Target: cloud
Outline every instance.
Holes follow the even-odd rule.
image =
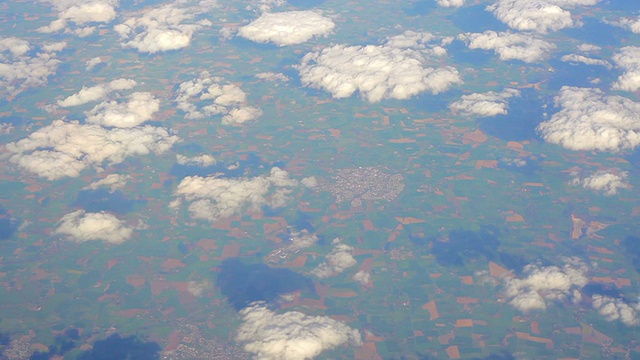
[[[448,90],[452,85],[463,83],[457,70],[451,66],[437,67],[427,65],[434,62],[433,58],[442,55],[443,48],[438,44],[430,44],[420,43],[418,48],[408,48],[392,44],[414,43],[415,38],[431,38],[430,34],[409,32],[401,36],[390,38],[382,45],[353,46],[337,45],[318,51],[306,54],[296,68],[299,72],[302,84],[314,88],[325,89],[335,98],[351,97],[357,90],[365,100],[374,103],[386,99],[406,99],[426,91],[436,94]]]
[[[471,49],[493,50],[498,55],[501,60],[518,60],[529,63],[542,61],[548,57],[550,52],[556,48],[553,44],[528,34],[524,34],[508,32],[499,32],[488,30],[482,33],[468,33],[462,34],[458,37],[467,43],[467,46]]]
[[[177,163],[181,165],[186,165],[204,167],[215,165],[217,161],[213,156],[206,154],[190,157],[185,156],[177,153],[176,158]]]
[[[108,23],[115,19],[117,14],[115,9],[118,5],[119,0],[93,0],[89,2],[80,0],[50,0],[44,2],[52,4],[58,13],[58,18],[50,23],[49,25],[38,28],[37,31],[44,33],[54,33],[64,30],[65,33],[69,33],[84,37],[92,34],[96,28],[95,24],[100,23]]]
[[[464,5],[465,1],[466,0],[436,0],[437,4],[442,7],[460,7]]]
[[[594,309],[608,321],[614,321],[618,320],[628,326],[635,326],[640,324],[640,303],[637,302],[632,304],[627,303],[621,299],[615,299],[604,295],[594,294],[592,297],[592,305]]]
[[[590,58],[583,55],[573,54],[569,54],[561,57],[561,61],[565,62],[574,63],[582,63],[588,65],[600,65],[605,67],[609,69],[613,66],[606,60]]]
[[[200,2],[197,6],[181,7],[178,3],[165,5],[144,11],[139,17],[131,17],[124,22],[115,26],[114,30],[119,34],[122,40],[122,46],[126,48],[133,48],[142,53],[155,53],[181,49],[189,46],[194,33],[213,24],[208,20],[196,20],[197,16],[212,9],[214,4],[210,2]]]
[[[102,102],[89,111],[85,112],[87,122],[110,127],[129,128],[136,127],[152,118],[155,113],[160,109],[160,102],[150,92],[135,92],[129,96],[126,103],[119,103],[116,101]]]
[[[565,87],[560,90],[560,94],[555,99],[556,105],[562,109],[547,120],[538,125],[537,129],[544,140],[571,150],[592,150],[616,152],[635,149],[640,143],[640,104],[620,96],[606,96],[600,89],[571,87]]]
[[[291,79],[285,75],[281,73],[269,72],[262,72],[264,73],[259,73],[255,75],[255,78],[267,81],[278,82],[287,82]]]
[[[123,162],[128,156],[145,155],[150,153],[161,154],[169,150],[178,139],[163,128],[149,126],[127,129],[115,128],[109,129],[93,124],[82,124],[77,121],[54,120],[51,124],[41,128],[20,141],[10,143],[6,145],[6,149],[10,154],[10,161],[21,168],[53,181],[65,177],[77,177],[85,169],[91,167],[100,170],[103,165],[116,164]]]
[[[461,99],[449,105],[452,112],[460,114],[464,116],[478,116],[485,117],[508,114],[508,99],[515,96],[520,96],[520,91],[513,89],[506,89],[499,93],[492,91],[484,93],[476,93],[468,95],[463,95]]]
[[[577,49],[580,51],[585,52],[591,52],[600,51],[601,49],[602,48],[596,45],[585,43],[578,45]]]
[[[56,58],[55,52],[59,49],[61,45],[51,44],[43,46],[39,51],[35,51],[34,47],[28,41],[13,37],[0,38],[0,96],[12,98],[28,88],[44,86],[48,83],[48,77],[56,72],[57,68],[61,61]]]
[[[195,297],[201,297],[204,293],[207,290],[211,288],[211,284],[209,282],[205,280],[199,281],[192,281],[194,280],[187,282],[187,290]]]
[[[102,60],[100,57],[95,57],[86,61],[85,66],[86,64],[86,71],[89,71],[96,67],[98,65],[104,62]]]
[[[287,247],[291,248],[300,249],[310,247],[316,244],[319,240],[316,234],[311,233],[306,229],[302,229],[300,232],[294,229],[290,229],[289,235],[289,239],[292,243]]]
[[[487,10],[493,13],[496,18],[511,28],[516,30],[525,31],[533,31],[541,33],[545,33],[549,31],[557,31],[565,28],[576,27],[582,25],[579,21],[573,19],[570,12],[565,9],[577,6],[584,6],[595,5],[599,0],[497,0],[495,3],[487,7]]]
[[[236,340],[243,344],[244,350],[253,354],[255,359],[266,360],[298,360],[313,359],[324,351],[329,350],[344,344],[351,344],[358,347],[362,344],[360,332],[340,322],[325,316],[310,316],[297,311],[290,311],[278,314],[259,304],[245,308],[239,312],[243,321],[238,330]]]
[[[615,90],[629,91],[633,92],[640,89],[640,47],[628,46],[621,49],[612,58],[617,67],[625,71],[611,87]]]
[[[635,34],[640,34],[640,17],[627,17],[612,21],[608,21],[609,24],[623,28],[632,32]]]
[[[259,18],[247,25],[239,28],[237,35],[259,43],[266,43],[271,42],[279,46],[285,46],[303,43],[317,36],[326,36],[334,29],[335,25],[332,20],[315,11],[287,11],[289,12],[271,13],[263,13]]]
[[[88,185],[83,189],[90,189],[94,190],[102,187],[106,187],[110,188],[111,192],[114,192],[115,190],[123,188],[132,177],[129,175],[114,174],[110,174],[105,177],[99,180],[93,182]]]
[[[272,7],[278,6],[282,6],[286,5],[286,0],[251,0],[250,4],[246,6],[246,10],[254,11],[259,12],[267,12],[271,11]]]
[[[196,79],[181,83],[177,91],[176,99],[178,109],[186,113],[185,119],[200,119],[206,116],[222,115],[222,125],[240,124],[258,119],[262,114],[262,110],[258,108],[252,107],[247,105],[246,94],[241,88],[234,84],[227,83],[223,85],[223,80],[218,77],[213,77],[206,71],[201,73]],[[210,101],[209,105],[201,105],[205,101]]]
[[[214,175],[206,177],[196,176],[185,177],[178,186],[174,194],[177,198],[169,206],[173,208],[178,208],[184,199],[189,203],[188,209],[193,218],[211,221],[215,221],[219,219],[241,214],[245,211],[256,211],[265,205],[274,208],[283,207],[289,201],[289,195],[298,184],[296,180],[290,179],[287,172],[274,166],[269,174],[250,178],[220,178]]]
[[[90,87],[84,87],[77,93],[73,94],[61,101],[56,102],[59,107],[70,107],[77,106],[102,99],[110,93],[114,91],[131,89],[137,84],[135,80],[122,78],[114,80],[109,83],[105,83]]]
[[[334,246],[331,252],[326,257],[325,261],[313,270],[310,273],[320,278],[325,278],[339,274],[348,268],[354,266],[357,262],[351,253],[353,249],[352,247],[340,242],[340,239],[333,239]]]
[[[631,186],[625,181],[627,177],[627,172],[621,172],[616,174],[605,171],[597,171],[597,172],[585,178],[574,178],[569,184],[580,186],[584,188],[602,192],[606,195],[611,196],[617,194],[618,189],[627,189]]]
[[[58,226],[52,233],[62,235],[67,235],[70,240],[81,243],[88,241],[99,240],[114,244],[119,244],[131,238],[133,231],[129,228],[120,220],[114,216],[105,212],[93,213],[87,213],[83,210],[77,210],[77,211],[64,215],[59,222]]]
[[[371,278],[371,274],[368,272],[360,270],[353,275],[352,280],[353,280],[361,284],[361,285],[366,286],[371,285],[372,281]]]
[[[561,267],[555,266],[542,267],[532,264],[525,266],[524,273],[526,277],[522,278],[504,278],[504,286],[503,293],[507,299],[509,304],[519,310],[525,312],[532,310],[545,310],[549,301],[560,301],[571,300],[576,303],[581,300],[580,290],[588,283],[587,273],[588,269],[587,265],[577,258],[564,258],[565,265]]]

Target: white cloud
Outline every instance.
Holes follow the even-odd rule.
[[[607,23],[626,29],[634,33],[635,34],[640,34],[640,17],[624,17],[626,18],[621,18],[615,21],[611,21]]]
[[[0,36],[0,96],[7,97],[12,97],[29,88],[47,85],[48,77],[56,72],[57,66],[61,63],[56,57],[55,51],[61,46],[49,44],[44,46],[32,56],[28,55],[34,48],[28,41],[13,37],[4,38]]]
[[[246,8],[247,10],[259,12],[267,12],[271,11],[273,7],[286,5],[286,0],[251,0],[251,2]]]
[[[244,344],[244,350],[255,355],[254,359],[267,360],[300,360],[313,359],[326,350],[332,349],[343,344],[362,345],[361,336],[359,332],[340,322],[325,316],[310,316],[297,311],[290,311],[278,314],[259,304],[251,306],[239,311],[243,321],[237,332],[236,340]]]
[[[285,75],[281,73],[269,72],[262,72],[264,73],[259,73],[254,76],[258,79],[275,82],[288,82],[290,79]]]
[[[597,172],[585,178],[575,178],[569,182],[573,185],[581,186],[584,188],[602,192],[606,195],[611,196],[617,194],[619,189],[627,189],[631,186],[626,182],[627,174],[626,172],[621,172],[617,174],[604,171],[597,171]]]
[[[265,206],[276,208],[286,205],[290,194],[297,185],[297,181],[289,178],[287,172],[276,167],[271,169],[270,174],[251,178],[240,178],[236,179],[224,178],[219,178],[214,175],[206,177],[196,176],[185,177],[178,186],[174,195],[178,198],[169,205],[174,208],[179,206],[184,198],[189,203],[188,209],[193,218],[212,221],[240,214],[244,211],[256,211]]]
[[[105,83],[90,87],[83,87],[80,91],[69,96],[63,100],[57,102],[57,105],[61,107],[70,107],[77,106],[102,99],[110,93],[114,91],[125,90],[131,89],[137,84],[135,80],[122,78],[114,80],[109,83]]]
[[[303,43],[317,36],[326,36],[334,29],[335,25],[333,21],[329,18],[316,11],[287,11],[289,12],[271,13],[263,13],[259,18],[247,25],[239,28],[237,35],[259,43],[266,43],[271,42],[279,46],[285,46]]]
[[[48,43],[43,44],[42,48],[44,52],[50,53],[54,52],[58,52],[63,50],[67,47],[67,42],[63,41],[62,42]]]
[[[442,55],[443,48],[438,44],[428,44],[420,42],[418,48],[405,48],[404,44],[414,44],[416,38],[429,39],[434,37],[421,33],[407,32],[401,36],[389,38],[384,45],[353,46],[336,45],[323,50],[306,54],[297,68],[303,85],[327,90],[336,98],[351,97],[357,90],[368,102],[378,102],[384,99],[406,99],[426,91],[436,94],[445,91],[453,85],[463,83],[457,70],[451,66],[437,67],[427,65],[436,57]]]
[[[366,286],[371,285],[372,281],[371,278],[371,274],[368,272],[360,270],[353,275],[352,280],[353,280],[361,284],[361,285]]]
[[[535,31],[541,33],[560,30],[564,28],[576,27],[582,24],[578,21],[573,19],[571,12],[565,9],[577,6],[584,6],[595,5],[600,0],[497,0],[494,4],[487,7],[487,10],[493,12],[497,19],[509,26],[510,28],[522,31]]]
[[[119,103],[116,101],[103,102],[97,105],[92,109],[85,113],[87,122],[110,127],[129,128],[135,127],[151,119],[160,107],[160,102],[150,92],[135,92],[129,96],[126,103]]]
[[[197,79],[181,83],[177,91],[176,101],[180,110],[186,113],[185,119],[200,119],[206,116],[222,115],[222,124],[227,125],[240,124],[258,119],[262,114],[262,110],[258,108],[252,107],[247,105],[246,94],[241,88],[234,84],[223,84],[223,80],[218,77],[213,77],[206,71],[201,73]],[[205,101],[210,101],[209,105],[200,105]]]
[[[499,56],[501,60],[518,60],[529,63],[542,61],[548,57],[550,52],[556,48],[553,44],[528,34],[524,34],[508,32],[499,32],[488,30],[482,33],[468,33],[462,34],[458,37],[467,43],[467,46],[471,49],[493,50]]]
[[[194,280],[187,282],[187,290],[195,297],[201,297],[204,293],[204,292],[210,288],[211,288],[211,284],[207,281],[206,280],[198,281],[192,281]]]
[[[156,8],[148,9],[139,16],[131,17],[121,24],[116,25],[114,29],[121,37],[123,47],[133,48],[143,53],[154,53],[180,49],[189,46],[193,35],[197,31],[213,24],[208,20],[196,20],[197,16],[211,9],[215,5],[207,2],[202,2],[195,6],[180,7],[177,3],[164,5]]]
[[[553,266],[542,267],[533,264],[527,265],[524,269],[525,278],[504,278],[504,288],[503,292],[509,304],[521,311],[526,312],[532,310],[545,310],[549,301],[559,301],[572,300],[574,303],[580,301],[581,297],[579,290],[583,288],[588,282],[587,272],[589,267],[577,258],[564,258],[565,264],[563,267]]]
[[[618,320],[628,326],[635,326],[640,324],[640,303],[637,302],[632,304],[627,303],[621,299],[615,299],[604,295],[594,294],[592,297],[592,304],[599,314],[606,318],[607,321],[614,321]]]
[[[600,51],[601,49],[602,48],[596,45],[585,43],[578,45],[577,49],[580,51],[585,52],[591,52]]]
[[[83,189],[92,189],[94,190],[102,187],[106,187],[110,188],[111,192],[115,191],[115,190],[123,188],[132,177],[129,175],[114,174],[110,174],[105,177],[99,180],[93,182],[88,185]]]
[[[119,0],[93,0],[88,2],[80,0],[49,0],[43,2],[52,4],[58,13],[58,18],[50,23],[49,25],[38,28],[37,31],[44,33],[55,33],[63,30],[67,33],[71,33],[83,37],[90,35],[97,29],[94,25],[98,23],[108,23],[115,19],[117,14],[115,9],[118,5]]]
[[[54,234],[67,235],[70,240],[77,242],[84,242],[88,241],[99,240],[115,244],[119,244],[129,239],[132,235],[133,231],[124,224],[121,220],[110,214],[102,212],[98,213],[87,213],[83,210],[78,210],[62,217],[57,228],[54,230]]]
[[[499,93],[492,91],[484,93],[476,93],[468,95],[463,95],[461,99],[449,105],[449,107],[454,113],[458,113],[464,116],[481,116],[486,117],[507,114],[508,112],[508,99],[514,96],[520,96],[520,91],[513,89],[506,89]]]
[[[78,177],[81,171],[90,167],[100,170],[103,165],[122,163],[126,157],[153,153],[160,154],[169,150],[178,139],[163,128],[148,126],[129,129],[123,129],[117,128],[109,129],[93,124],[81,124],[76,121],[68,121],[56,120],[49,125],[41,128],[22,140],[7,144],[6,148],[10,154],[10,161],[21,168],[45,178],[53,180],[65,177]]]
[[[325,261],[313,270],[312,269],[311,274],[320,278],[325,278],[339,274],[348,268],[356,265],[357,261],[351,254],[353,249],[352,247],[340,242],[340,239],[334,239],[334,246],[331,252],[326,257]]]
[[[188,157],[177,153],[176,158],[177,163],[181,165],[187,165],[205,167],[211,166],[217,163],[216,159],[212,156],[207,154],[197,155],[199,156]]]
[[[565,62],[574,63],[582,63],[588,65],[600,65],[605,67],[609,69],[613,66],[606,60],[590,58],[583,55],[573,54],[569,54],[561,57],[561,61]]]
[[[291,243],[288,248],[300,249],[310,247],[316,244],[319,239],[316,234],[311,233],[306,229],[298,231],[294,229],[290,229],[289,235],[289,239]]]
[[[465,1],[466,0],[436,0],[438,5],[442,7],[460,7],[464,5]]]
[[[103,63],[102,59],[99,57],[95,57],[86,61],[85,66],[86,64],[86,71],[90,71],[91,70],[101,63]]]
[[[538,125],[537,129],[545,141],[562,146],[571,150],[592,150],[616,152],[635,149],[640,143],[640,104],[620,96],[606,96],[600,89],[569,87],[564,86],[554,101],[562,109],[548,120]]]
[[[615,90],[630,91],[632,92],[640,89],[640,47],[628,46],[629,47],[624,47],[617,53],[612,58],[617,67],[625,71],[618,79],[616,83],[614,83],[612,88]]]

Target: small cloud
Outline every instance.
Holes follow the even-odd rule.
[[[90,2],[79,0],[50,0],[46,3],[51,3],[58,13],[58,18],[50,23],[49,25],[43,26],[36,30],[42,33],[56,33],[62,31],[84,37],[93,34],[96,29],[96,24],[103,23],[108,23],[115,19],[117,14],[115,9],[118,4],[118,0],[94,0]]]
[[[640,47],[628,46],[619,50],[612,58],[616,66],[624,71],[624,72],[612,86],[612,90],[618,90],[634,92],[640,89]]]
[[[499,55],[500,59],[505,61],[512,60],[519,60],[528,63],[538,62],[547,58],[550,52],[556,48],[553,44],[528,34],[505,32],[499,32],[488,30],[482,33],[466,33],[459,36],[461,40],[465,41],[470,49],[475,49],[492,50]]]
[[[561,62],[576,63],[580,63],[588,65],[598,65],[603,66],[609,70],[612,66],[608,61],[600,59],[596,59],[576,54],[569,54],[561,57]]]
[[[98,65],[104,62],[102,60],[100,57],[95,57],[86,61],[85,66],[86,64],[86,71],[89,71],[93,69]]]
[[[206,167],[214,165],[218,162],[213,156],[207,154],[197,155],[199,156],[188,157],[183,155],[177,154],[176,156],[176,160],[178,164],[183,165],[193,166]]]
[[[281,73],[267,72],[262,72],[264,73],[259,73],[255,75],[255,78],[267,81],[278,82],[287,82],[291,79],[285,75]]]
[[[465,116],[480,116],[485,117],[508,114],[508,99],[515,96],[520,96],[520,91],[513,89],[506,89],[499,93],[491,91],[484,93],[476,93],[468,95],[463,95],[461,99],[449,105],[452,112]]]
[[[640,324],[640,303],[637,302],[630,304],[621,299],[615,299],[604,295],[594,294],[591,299],[593,308],[608,321],[619,321],[628,326],[635,326]]]
[[[364,286],[370,286],[372,282],[371,278],[371,274],[368,272],[360,270],[353,275],[352,280],[353,280],[359,283]]]
[[[133,230],[127,227],[123,222],[112,215],[104,212],[96,213],[87,213],[83,210],[78,210],[62,217],[57,228],[53,232],[54,234],[67,235],[70,240],[77,242],[82,242],[98,240],[114,244],[119,244],[131,238]]]
[[[626,172],[621,172],[617,174],[604,171],[599,171],[585,178],[575,178],[571,180],[570,184],[601,192],[608,196],[616,195],[619,189],[627,189],[631,186],[626,182],[627,174]]]
[[[315,11],[288,11],[290,12],[270,13],[263,13],[259,18],[247,25],[239,28],[237,35],[258,43],[273,43],[279,46],[285,46],[303,43],[314,37],[328,35],[335,27],[333,20]]]
[[[320,278],[325,278],[339,274],[348,268],[356,265],[357,261],[351,254],[353,249],[352,247],[340,242],[340,239],[336,239],[332,242],[335,244],[331,252],[326,257],[325,261],[313,270],[312,269],[311,274]]]
[[[131,180],[131,175],[114,174],[110,174],[105,177],[99,180],[93,182],[88,185],[84,189],[96,190],[96,189],[105,187],[110,188],[110,191],[113,192],[126,186],[127,182]]]
[[[160,102],[150,92],[135,92],[128,96],[126,103],[120,103],[116,101],[103,102],[97,105],[92,109],[85,113],[87,122],[109,127],[128,128],[136,127],[147,121],[152,119],[153,115],[160,109]]]
[[[121,78],[112,81],[109,83],[105,83],[90,87],[83,87],[80,91],[69,96],[63,100],[57,102],[57,105],[61,107],[72,107],[81,105],[99,100],[103,98],[112,92],[131,89],[137,84],[135,80]]]
[[[442,7],[460,7],[464,5],[465,1],[466,0],[436,0],[437,4]]]
[[[332,349],[344,344],[359,346],[363,343],[359,332],[340,322],[325,316],[310,316],[297,311],[290,311],[278,314],[260,304],[244,308],[240,313],[243,321],[237,332],[236,340],[243,344],[244,350],[255,355],[255,359],[268,360],[293,360],[312,359],[320,355],[323,351]]]
[[[571,13],[568,9],[578,6],[588,6],[597,4],[600,0],[498,0],[493,4],[488,6],[487,10],[493,13],[497,19],[504,23],[511,28],[520,31],[533,31],[541,33],[545,33],[549,31],[557,31],[566,28],[578,27],[582,24],[573,18]]]

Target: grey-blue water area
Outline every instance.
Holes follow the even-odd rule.
[[[136,204],[144,202],[143,200],[133,200],[128,198],[122,191],[118,190],[111,192],[105,189],[96,189],[94,190],[81,190],[78,194],[72,205],[83,209],[89,212],[98,212],[105,211],[120,214],[131,212]]]
[[[53,344],[48,346],[48,351],[44,352],[36,352],[29,357],[29,360],[48,360],[54,358],[62,358],[66,354],[77,346],[76,342],[79,338],[79,330],[72,328],[67,330],[61,334],[56,336]]]
[[[640,2],[632,0],[604,0],[597,5],[604,10],[623,11],[628,14],[633,11],[640,11]]]
[[[419,1],[414,1],[408,6],[403,7],[402,9],[405,14],[411,16],[421,16],[430,14],[434,10],[438,7],[434,0],[423,0]]]
[[[469,49],[463,40],[454,40],[447,48],[448,53],[452,58],[455,63],[472,65],[474,68],[478,69],[489,62],[493,58],[496,56],[493,51],[480,49]]]
[[[554,72],[544,86],[549,89],[558,91],[564,86],[585,87],[594,87],[592,80],[597,79],[601,79],[597,86],[602,87],[609,88],[614,78],[610,70],[601,65],[589,65],[578,62],[566,62],[555,59],[549,60],[549,65],[553,68]]]
[[[448,241],[444,241],[436,240],[432,242],[431,250],[436,260],[440,265],[448,267],[453,266],[463,266],[466,260],[471,259],[475,259],[481,256],[489,260],[493,260],[500,243],[498,239],[498,230],[492,226],[485,226],[478,232],[467,230],[451,230],[448,234]]]
[[[0,241],[10,239],[15,233],[19,226],[19,221],[11,216],[11,214],[4,208],[0,204]]]
[[[216,284],[231,306],[238,311],[255,302],[263,302],[270,306],[276,304],[281,295],[300,290],[314,293],[314,286],[312,281],[305,276],[284,268],[273,268],[261,263],[247,264],[237,258],[226,259],[220,264],[216,279]]]
[[[492,13],[486,10],[486,5],[474,5],[472,6],[466,6],[459,9],[453,14],[449,18],[455,26],[464,32],[469,32],[476,33],[483,32],[487,30],[502,31],[508,30],[508,27],[497,19],[495,17]]]
[[[594,44],[603,47],[620,47],[622,40],[630,34],[621,28],[607,24],[595,18],[586,17],[582,19],[584,25],[574,28],[567,28],[560,31],[562,33],[576,40],[591,44]]]
[[[508,114],[476,119],[480,129],[488,135],[493,136],[506,141],[518,141],[539,139],[536,128],[540,122],[544,120],[545,105],[548,106],[553,103],[552,99],[542,98],[540,94],[534,89],[521,89],[521,96],[509,99],[509,105]]]
[[[121,360],[125,359],[148,360],[160,360],[161,347],[158,343],[132,335],[127,337],[122,337],[116,332],[105,339],[94,342],[93,348],[82,353],[76,358],[79,360]]]

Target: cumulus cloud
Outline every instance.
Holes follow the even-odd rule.
[[[290,195],[298,184],[296,180],[290,179],[287,172],[274,166],[269,174],[250,178],[219,178],[214,175],[206,177],[196,176],[185,177],[178,186],[175,192],[176,200],[171,203],[169,207],[178,208],[184,199],[189,203],[188,208],[192,218],[212,221],[240,214],[244,211],[256,211],[265,206],[276,208],[286,205]]]
[[[573,63],[580,63],[588,65],[598,65],[603,66],[609,69],[612,67],[608,61],[600,59],[596,59],[577,54],[569,54],[562,56],[560,60],[564,62]]]
[[[508,32],[499,32],[488,30],[482,33],[468,33],[462,34],[458,37],[467,43],[467,46],[471,49],[493,50],[498,55],[501,60],[518,60],[529,63],[542,61],[548,57],[550,52],[556,48],[553,44],[528,34],[524,34]]]
[[[306,248],[310,247],[316,244],[319,240],[316,234],[310,233],[307,229],[303,229],[298,231],[290,227],[289,235],[289,239],[292,243],[288,247],[298,249]]]
[[[421,39],[434,39],[430,34],[408,31],[401,35],[387,39],[382,45],[353,46],[337,45],[318,51],[306,54],[297,68],[303,85],[327,90],[336,98],[351,97],[357,90],[362,97],[370,102],[378,102],[384,99],[406,99],[423,92],[439,93],[449,89],[452,85],[463,83],[456,68],[448,66],[441,67],[429,66],[429,64],[435,62],[433,58],[446,54],[440,44],[426,43]],[[404,45],[417,43],[418,47],[413,48]]]
[[[127,227],[126,224],[114,216],[105,212],[93,213],[87,213],[83,210],[77,210],[77,211],[64,215],[59,222],[58,227],[54,230],[54,234],[65,235],[71,240],[79,243],[88,241],[99,240],[115,244],[120,244],[127,240],[132,236],[133,230]]]
[[[165,5],[142,12],[140,16],[131,17],[121,24],[116,25],[114,29],[120,36],[122,40],[122,47],[133,48],[142,53],[155,53],[181,49],[189,46],[194,32],[213,25],[208,19],[196,20],[197,16],[211,9],[215,5],[210,2],[201,2],[195,6],[181,6],[177,3]]]
[[[511,28],[522,31],[533,31],[541,33],[545,33],[549,31],[557,31],[565,28],[576,27],[582,24],[578,21],[573,19],[571,12],[566,10],[576,6],[584,6],[595,5],[599,0],[497,0],[495,3],[487,7],[487,10],[493,13],[496,18]]]
[[[237,332],[236,340],[244,345],[244,350],[255,355],[255,359],[266,360],[294,360],[313,359],[323,352],[344,344],[358,346],[362,344],[360,332],[340,322],[325,316],[311,316],[295,311],[291,311],[278,314],[262,305],[258,304],[241,310],[242,323]]]
[[[466,0],[436,0],[438,5],[442,7],[460,7],[464,5],[465,1]]]
[[[114,192],[115,190],[123,188],[131,179],[131,175],[114,174],[110,174],[105,177],[99,180],[93,182],[88,185],[83,189],[90,189],[94,190],[99,188],[106,187],[110,188],[111,192]]]
[[[86,61],[85,66],[86,64],[86,70],[89,71],[93,69],[98,65],[104,62],[102,60],[100,57],[95,57]]]
[[[630,304],[621,299],[615,299],[604,295],[594,294],[592,297],[592,305],[598,312],[601,315],[608,321],[614,321],[618,320],[628,326],[635,326],[640,324],[640,303],[637,302]]]
[[[237,35],[259,43],[266,43],[270,42],[280,46],[285,46],[303,43],[317,36],[326,36],[334,29],[335,25],[333,21],[329,18],[316,11],[287,11],[289,12],[271,13],[263,13],[259,18],[247,25],[239,28]]]
[[[129,128],[135,127],[151,119],[160,107],[160,102],[150,92],[135,92],[128,97],[126,103],[120,103],[116,101],[103,102],[97,105],[92,109],[85,113],[87,122],[110,127]]]
[[[289,78],[285,75],[281,73],[269,72],[262,72],[264,73],[259,73],[254,76],[258,79],[259,79],[267,81],[278,82],[285,82],[289,81]]]
[[[628,46],[629,47],[624,47],[617,53],[613,56],[613,60],[616,66],[624,71],[624,72],[613,85],[613,90],[632,91],[637,91],[640,87],[640,47]]]
[[[210,288],[211,288],[211,284],[207,281],[206,280],[198,281],[192,281],[194,280],[187,282],[187,290],[195,297],[201,297],[204,293],[206,291]]]
[[[571,185],[581,186],[586,189],[602,192],[606,195],[611,196],[617,194],[619,189],[626,189],[631,186],[626,182],[627,174],[626,172],[621,172],[616,174],[605,171],[597,171],[597,172],[585,178],[575,178],[570,181]]]
[[[36,29],[40,32],[45,33],[53,33],[62,31],[84,37],[92,34],[96,29],[96,24],[103,23],[109,23],[117,16],[116,10],[119,0],[94,0],[90,1],[76,0],[48,0],[42,2],[51,3],[58,13],[58,18],[47,25]]]
[[[504,288],[503,292],[509,304],[521,311],[526,312],[532,310],[543,310],[547,308],[548,302],[553,301],[560,301],[571,300],[578,303],[581,299],[580,291],[588,282],[587,273],[588,269],[587,265],[577,258],[564,258],[565,265],[561,267],[555,266],[542,267],[534,264],[527,265],[524,269],[525,278],[504,278]]]
[[[69,96],[63,100],[57,102],[58,106],[63,107],[70,107],[82,105],[91,102],[99,100],[103,98],[113,91],[126,90],[133,88],[137,84],[135,80],[122,78],[114,80],[109,83],[105,83],[90,87],[83,87],[80,91]]]
[[[621,18],[617,20],[608,22],[609,23],[616,26],[626,29],[634,33],[635,34],[640,34],[640,17],[627,17],[625,18]]]
[[[484,93],[476,93],[468,95],[463,95],[461,99],[449,105],[452,112],[460,114],[464,116],[479,116],[486,117],[507,114],[508,110],[508,99],[515,96],[520,96],[520,91],[513,89],[506,89],[499,93],[492,91]]]
[[[56,72],[57,67],[60,63],[55,53],[61,46],[51,44],[43,46],[39,51],[32,45],[28,41],[14,37],[0,37],[0,96],[7,97],[12,97],[17,95],[28,88],[44,86],[47,84],[48,77]]]
[[[354,266],[357,262],[351,253],[352,253],[353,248],[340,242],[340,239],[333,239],[334,246],[331,252],[326,257],[325,261],[313,270],[310,273],[320,278],[325,278],[339,274],[348,268]]]
[[[55,120],[49,125],[41,128],[22,140],[10,143],[5,146],[10,155],[10,161],[23,169],[50,180],[59,179],[65,177],[77,177],[84,169],[92,167],[100,170],[103,165],[122,163],[128,156],[145,155],[152,153],[161,154],[169,150],[178,139],[163,128],[148,126],[126,129],[117,128],[109,129],[93,124],[81,124],[76,121]]]
[[[569,87],[564,86],[555,100],[556,105],[562,109],[555,114],[550,119],[539,124],[537,129],[545,141],[558,145],[571,150],[592,150],[618,152],[626,150],[632,150],[640,144],[640,104],[620,96],[607,96],[600,89]]]
[[[246,8],[247,10],[259,12],[267,12],[271,11],[273,7],[286,5],[286,0],[251,0],[250,4]]]
[[[185,156],[177,153],[176,158],[177,163],[181,165],[185,165],[205,167],[211,166],[216,164],[217,160],[213,156],[206,154],[190,157]]]
[[[353,280],[361,284],[361,285],[366,286],[371,285],[372,281],[371,278],[371,274],[368,272],[360,270],[353,275],[352,280]]]
[[[176,101],[180,110],[186,113],[185,119],[200,119],[206,116],[222,115],[222,124],[227,125],[236,124],[240,124],[258,119],[262,114],[262,110],[258,108],[252,107],[247,105],[247,94],[237,85],[228,83],[224,84],[222,79],[218,77],[213,77],[206,71],[201,73],[196,79],[181,83],[177,91]],[[202,102],[207,102],[206,106]]]
[[[584,43],[579,45],[578,45],[577,49],[580,51],[585,52],[591,52],[600,51],[601,49],[602,48],[598,46],[593,44]]]

